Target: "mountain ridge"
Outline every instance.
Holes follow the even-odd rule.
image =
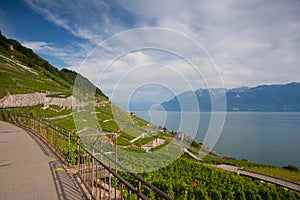
[[[300,111],[300,83],[296,82],[291,82],[286,84],[259,85],[255,87],[247,87],[245,86],[237,88],[227,89],[218,89],[214,88],[210,89],[205,89],[201,88],[197,90],[193,91],[187,91],[180,94],[172,98],[171,100],[161,103],[165,110],[170,111],[192,111],[198,109],[190,106],[192,99],[191,94],[197,101],[200,111],[211,111],[211,93],[225,92],[226,96],[226,111]],[[220,96],[214,94],[214,101],[220,100]],[[215,110],[219,112],[219,109]]]

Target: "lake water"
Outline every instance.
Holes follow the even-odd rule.
[[[283,166],[290,164],[297,165],[300,169],[300,112],[226,112],[225,122],[221,134],[213,149],[223,156],[234,157],[238,159],[246,159],[254,162]],[[200,120],[198,125],[197,120],[197,113],[166,112],[160,111],[142,112],[138,111],[135,114],[153,123],[167,127],[170,130],[181,131],[188,135],[194,136],[196,140],[203,141],[207,132],[210,121],[211,115],[209,112],[202,112],[200,115]],[[180,127],[180,123],[186,124]],[[181,122],[183,118],[185,122]],[[199,128],[195,129],[199,124]]]

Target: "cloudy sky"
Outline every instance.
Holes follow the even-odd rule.
[[[111,0],[14,0],[1,0],[0,5],[0,30],[5,36],[16,39],[26,46],[31,48],[58,68],[67,68],[78,71],[88,77],[116,102],[122,103],[130,101],[144,101],[157,103],[169,99],[174,95],[186,90],[194,90],[201,87],[223,87],[230,88],[244,86],[255,86],[261,84],[286,83],[300,80],[300,0],[261,0],[241,1],[233,0],[223,1],[219,0],[213,1],[191,0],[187,1],[171,0],[121,0],[117,1]]]

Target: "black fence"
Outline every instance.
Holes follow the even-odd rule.
[[[151,184],[121,165],[116,161],[99,150],[96,149],[86,141],[83,143],[79,138],[72,136],[70,132],[59,126],[55,125],[43,120],[15,113],[7,112],[2,108],[0,111],[0,120],[6,121],[31,131],[43,140],[65,161],[70,164],[74,164],[71,160],[77,159],[77,172],[82,182],[89,192],[92,199],[108,199],[112,200],[123,199],[163,199],[172,200],[169,196]],[[74,151],[74,145],[78,148]]]
[[[63,128],[57,125],[55,125],[41,119],[31,117],[15,113],[7,112],[4,110],[0,110],[0,119],[14,124],[18,126],[29,130],[34,133],[50,146],[62,159],[68,163],[70,163],[71,159],[71,151],[72,145],[76,147],[76,139],[73,135],[72,139],[70,132]]]

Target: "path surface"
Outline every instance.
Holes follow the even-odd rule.
[[[257,179],[272,183],[278,185],[291,189],[295,190],[299,192],[300,192],[300,185],[298,184],[287,181],[277,178],[265,175],[247,171],[243,170],[239,167],[228,165],[222,164],[220,165],[216,165],[216,167],[229,171],[233,172],[238,173],[241,175]]]
[[[59,115],[57,116],[44,118],[44,119],[49,120],[51,120],[62,119],[70,116],[74,114],[72,113],[68,113],[70,114],[63,115]]]
[[[183,148],[184,152],[188,153],[191,157],[199,161],[203,161],[203,159],[198,157],[198,156],[195,155],[186,148],[185,147]]]
[[[0,121],[0,197],[7,200],[16,199],[85,199],[84,194],[81,189],[80,184],[76,181],[75,177],[65,165],[55,156],[51,150],[32,133],[9,123]]]

